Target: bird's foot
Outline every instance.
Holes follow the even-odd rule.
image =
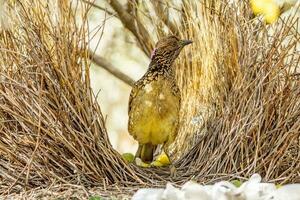
[[[135,158],[135,161],[136,165],[144,168],[147,168],[151,166],[152,165],[144,162],[139,158]]]
[[[139,157],[135,158],[135,162],[137,166],[144,167],[144,168],[153,167],[160,167],[169,166],[171,163],[169,157],[168,158],[167,154],[163,153],[159,155],[158,155],[156,159],[149,164],[150,163],[143,162]]]

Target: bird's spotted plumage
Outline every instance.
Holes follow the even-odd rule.
[[[172,64],[177,57],[184,46],[192,42],[188,40],[181,40],[174,36],[169,36],[158,41],[152,54],[148,70],[142,78],[135,83],[132,89],[129,100],[129,114],[128,131],[139,143],[139,149],[135,155],[145,161],[152,161],[154,152],[158,144],[172,143],[175,138],[177,132],[179,120],[179,113],[181,98],[180,91],[176,83],[174,70]]]

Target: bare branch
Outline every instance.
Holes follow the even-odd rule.
[[[138,0],[128,0],[127,7],[126,11],[130,14],[132,15],[136,15],[137,11],[137,6],[139,2]]]
[[[173,34],[179,33],[178,32],[178,30],[176,26],[170,21],[168,15],[167,17],[168,13],[169,12],[166,12],[163,6],[163,3],[160,1],[155,0],[151,0],[151,2],[154,8],[156,14],[161,21],[162,19],[162,21],[169,29],[172,33]]]
[[[132,32],[138,41],[141,48],[147,56],[150,56],[153,46],[150,35],[144,26],[137,17],[132,17],[123,7],[118,1],[119,0],[109,0],[108,2],[112,8],[116,11],[119,17],[125,28],[126,28],[131,32]]]
[[[96,55],[90,50],[89,51],[90,59],[97,65],[102,68],[109,72],[110,73],[114,76],[130,86],[134,86],[133,85],[135,81],[131,78],[119,70],[108,61],[104,58],[100,56]]]
[[[83,2],[92,6],[93,7],[94,7],[100,10],[105,12],[110,15],[115,16],[116,14],[108,10],[107,9],[100,6],[94,3],[87,0],[80,0]]]

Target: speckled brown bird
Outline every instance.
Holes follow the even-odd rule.
[[[146,162],[152,162],[154,152],[158,144],[162,144],[165,146],[173,142],[176,136],[178,127],[181,96],[180,91],[176,83],[175,76],[175,70],[172,64],[183,48],[185,46],[193,42],[189,40],[181,40],[175,36],[169,36],[162,39],[157,42],[153,51],[148,69],[144,76],[135,83],[132,89],[129,100],[129,112],[128,132],[138,141],[139,146],[135,156]]]

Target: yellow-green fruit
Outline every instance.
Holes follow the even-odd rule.
[[[168,157],[164,152],[163,154],[159,155],[156,160],[157,161],[161,163],[161,164],[165,166],[171,164],[171,163]]]
[[[243,183],[239,180],[232,180],[231,183],[237,187],[240,187],[242,184]]]
[[[280,13],[280,9],[278,5],[274,3],[270,3],[265,9],[264,18],[266,22],[270,24],[276,22],[279,17]]]
[[[126,153],[122,154],[123,159],[130,163],[132,163],[134,160],[134,155],[130,153]]]

